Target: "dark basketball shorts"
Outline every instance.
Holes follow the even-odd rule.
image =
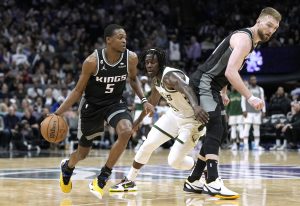
[[[120,120],[127,119],[132,123],[133,121],[130,112],[127,107],[126,103],[117,103],[110,105],[106,107],[90,104],[86,100],[82,100],[82,101],[79,107],[79,114],[80,112],[78,127],[78,133],[79,145],[85,147],[91,147],[93,139],[102,135],[104,131],[104,120],[111,126],[115,128]]]

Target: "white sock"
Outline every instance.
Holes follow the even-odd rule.
[[[285,138],[283,141],[283,145],[286,146],[287,146],[287,140]]]
[[[280,146],[280,139],[276,139],[276,145],[279,146]]]
[[[133,167],[132,166],[127,176],[128,180],[135,181],[136,178],[138,174],[140,169],[137,169]]]
[[[259,137],[255,137],[254,141],[255,147],[258,147],[259,145],[259,141],[260,141]]]
[[[246,139],[245,136],[243,140],[244,144],[244,147],[248,147],[248,136]]]

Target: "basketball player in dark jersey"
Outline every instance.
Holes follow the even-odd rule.
[[[71,155],[69,159],[62,160],[61,165],[60,186],[62,191],[66,193],[70,192],[72,188],[71,177],[76,164],[81,160],[86,158],[91,148],[93,139],[102,135],[105,121],[115,128],[118,138],[111,149],[106,163],[102,169],[98,177],[94,179],[89,186],[92,192],[101,198],[103,194],[103,189],[111,173],[113,167],[125,149],[132,132],[132,118],[122,97],[123,91],[125,87],[127,77],[129,77],[131,86],[142,101],[143,105],[145,111],[150,114],[154,112],[154,108],[143,95],[137,75],[137,67],[138,59],[136,54],[126,49],[126,32],[120,25],[112,24],[106,27],[104,31],[104,36],[106,43],[106,47],[102,49],[97,49],[84,61],[80,77],[75,87],[66,100],[57,110],[54,114],[61,115],[70,107],[81,98],[79,109],[78,137],[79,141],[78,149]]]
[[[221,108],[220,95],[224,104],[228,98],[226,92],[228,83],[231,83],[232,86],[245,97],[250,105],[257,110],[261,110],[264,105],[264,100],[254,97],[244,83],[238,72],[242,67],[247,57],[259,43],[268,41],[277,29],[281,20],[281,14],[273,8],[268,7],[262,10],[254,26],[250,28],[241,29],[234,32],[227,37],[222,41],[203,65],[197,69],[195,73],[191,75],[190,84],[199,95],[200,105],[205,111],[209,113],[209,121],[207,125],[207,133],[196,164],[194,169],[185,182],[184,187],[185,191],[200,193],[203,191],[213,196],[226,199],[234,199],[239,197],[239,194],[230,190],[224,186],[223,182],[218,174],[218,167],[219,151],[223,130],[221,114]],[[206,181],[201,181],[200,177],[207,165],[207,177]]]

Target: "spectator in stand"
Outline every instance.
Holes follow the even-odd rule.
[[[286,123],[280,123],[275,126],[276,130],[276,145],[270,150],[283,150],[287,148],[290,149],[298,149],[297,145],[299,141],[300,131],[300,102],[296,102],[291,105],[293,110],[295,111],[295,113],[292,117],[291,121]],[[280,146],[280,140],[283,135],[283,139],[284,137],[283,145]]]
[[[16,115],[16,109],[12,106],[11,105],[8,109],[8,113],[4,116],[4,124],[5,128],[4,129],[4,133],[3,137],[5,138],[7,142],[11,142],[13,140],[13,136],[16,132],[17,126],[20,120]]]
[[[269,104],[268,111],[269,116],[276,114],[282,114],[287,115],[287,114],[291,109],[291,105],[290,107],[291,101],[291,100],[286,97],[285,94],[284,88],[280,86],[277,90],[275,94],[270,100]]]

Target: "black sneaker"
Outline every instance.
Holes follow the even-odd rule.
[[[111,187],[109,191],[112,192],[126,192],[137,191],[137,187],[134,181],[128,180],[127,177],[124,177],[121,181],[121,182]]]

